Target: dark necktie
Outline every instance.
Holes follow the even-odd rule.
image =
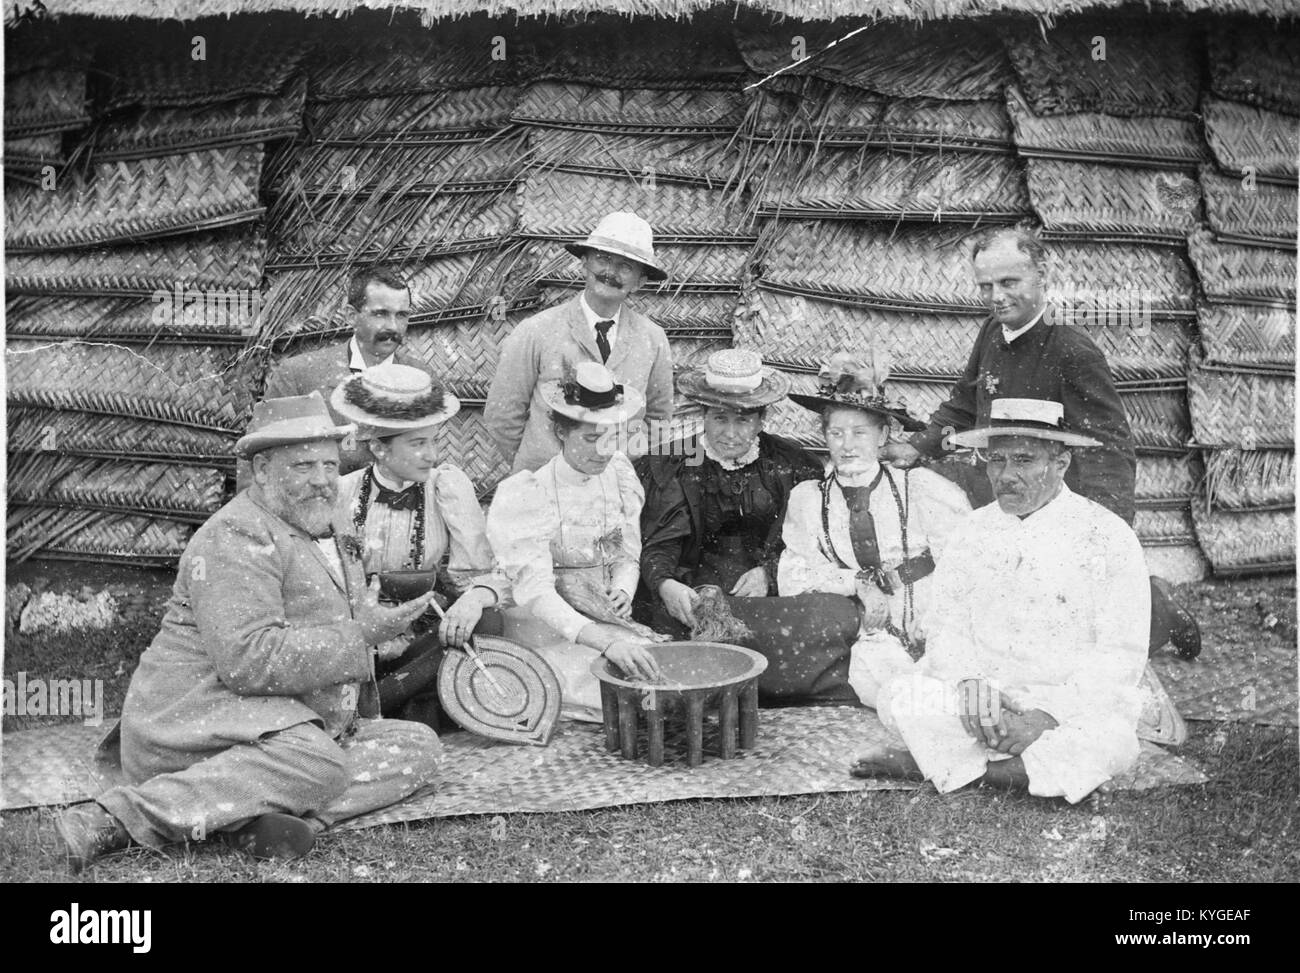
[[[602,358],[602,363],[607,362],[611,352],[611,347],[607,335],[608,331],[614,326],[615,322],[612,320],[597,321],[595,326],[597,333],[596,342]]]
[[[378,493],[374,503],[387,506],[394,510],[407,510],[414,511],[418,510],[422,496],[424,483],[414,483],[401,490],[391,490],[376,482]]]

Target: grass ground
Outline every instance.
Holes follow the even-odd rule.
[[[325,836],[309,858],[292,864],[256,863],[210,842],[162,856],[134,849],[98,864],[85,879],[105,882],[526,881],[898,881],[1293,882],[1300,879],[1300,783],[1296,729],[1192,721],[1190,739],[1179,751],[1199,763],[1211,779],[1204,785],[1118,795],[1104,817],[1067,804],[973,788],[940,798],[932,789],[778,798],[672,802],[583,812],[443,819]],[[118,708],[136,659],[156,629],[164,581],[135,578],[126,582],[153,593],[148,606],[112,628],[71,638],[13,635],[8,642],[4,669],[55,678],[103,678],[108,713]],[[1295,581],[1289,578],[1185,586],[1179,595],[1193,605],[1209,639],[1295,645]],[[0,831],[0,881],[63,881],[66,876],[50,809],[5,813]],[[5,717],[6,731],[40,724],[40,718]]]

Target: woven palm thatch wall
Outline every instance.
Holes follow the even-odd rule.
[[[612,209],[633,209],[651,221],[670,278],[633,299],[667,329],[679,368],[729,344],[753,347],[805,387],[828,350],[875,340],[892,350],[900,390],[920,416],[936,406],[963,365],[983,313],[969,273],[969,237],[989,225],[1029,222],[1048,240],[1057,300],[1092,314],[1084,324],[1112,363],[1139,446],[1138,531],[1145,544],[1197,558],[1198,543],[1220,572],[1275,568],[1288,561],[1268,545],[1293,518],[1294,255],[1300,37],[1292,21],[1119,12],[1059,17],[1051,30],[1016,15],[949,21],[782,20],[725,9],[682,20],[602,16],[545,22],[473,15],[422,27],[413,14],[355,15],[340,21],[271,14],[181,24],[77,20],[10,26],[6,93],[10,554],[165,561],[178,555],[194,525],[229,496],[230,448],[275,360],[348,333],[343,289],[350,264],[383,263],[410,276],[415,304],[408,349],[434,363],[467,406],[444,430],[445,446],[486,494],[507,469],[485,435],[480,408],[502,339],[524,315],[578,293],[579,265],[561,248]],[[783,405],[770,426],[819,447],[807,412]]]

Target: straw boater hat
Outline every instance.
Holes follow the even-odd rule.
[[[340,440],[356,430],[354,425],[337,425],[331,416],[323,398],[317,390],[307,395],[271,398],[256,403],[252,417],[245,433],[236,443],[235,450],[238,456],[246,459],[263,450],[278,446],[297,444],[325,439]]]
[[[994,399],[990,406],[989,424],[966,432],[954,434],[950,438],[954,445],[971,448],[986,448],[991,439],[1001,437],[1026,437],[1054,441],[1075,447],[1093,447],[1101,445],[1098,440],[1070,431],[1065,427],[1063,404],[1050,400],[1015,398]]]
[[[717,406],[747,411],[755,410],[772,404],[787,396],[791,382],[784,374],[763,366],[759,353],[746,349],[725,349],[709,354],[704,367],[693,367],[682,372],[677,379],[677,388],[682,395],[693,401],[706,406]]]
[[[611,424],[625,421],[640,412],[645,403],[644,395],[635,388],[627,388],[614,382],[613,376],[603,365],[593,362],[581,362],[564,381],[543,383],[540,391],[543,399],[554,412],[582,422],[597,424]]]
[[[371,439],[394,435],[446,421],[459,411],[460,404],[457,398],[434,383],[430,375],[417,367],[393,363],[384,363],[364,369],[338,386],[331,395],[330,403],[336,413],[361,425],[359,437]]]
[[[666,279],[667,273],[659,264],[653,249],[653,236],[650,224],[633,212],[613,212],[605,216],[585,240],[566,244],[564,248],[579,258],[592,249],[621,256],[642,264],[649,279],[659,281]]]
[[[819,389],[816,395],[790,393],[789,398],[801,406],[820,413],[830,406],[848,406],[899,421],[906,431],[922,431],[926,425],[910,415],[901,401],[893,401],[887,395],[885,386],[890,374],[889,354],[882,349],[869,348],[863,356],[857,356],[847,352],[837,352],[821,369],[818,375]]]

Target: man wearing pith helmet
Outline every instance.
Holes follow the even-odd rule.
[[[546,383],[562,381],[579,362],[590,361],[605,365],[621,385],[638,390],[645,398],[644,418],[651,422],[667,422],[673,412],[672,361],[666,334],[658,324],[626,305],[627,299],[648,280],[658,282],[668,276],[655,255],[651,225],[632,212],[616,212],[606,215],[586,239],[565,245],[567,250],[582,260],[585,282],[582,294],[523,320],[503,343],[500,360],[486,402],[483,419],[500,450],[512,462],[512,472],[537,470],[559,451],[540,390]]]

